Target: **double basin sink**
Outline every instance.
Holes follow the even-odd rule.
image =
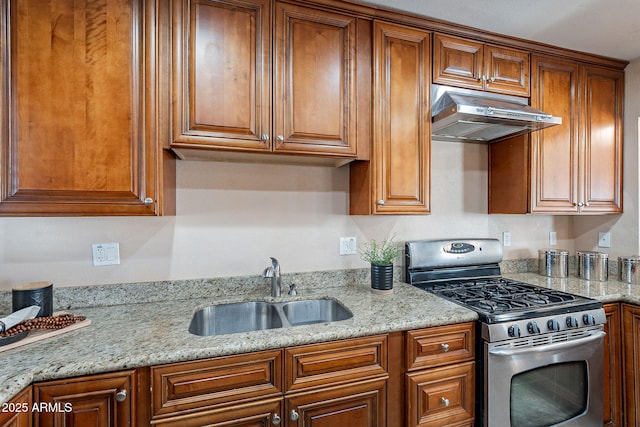
[[[352,313],[339,302],[331,299],[310,299],[276,303],[260,301],[255,301],[232,303],[209,306],[198,310],[194,313],[189,328],[189,332],[196,335],[205,336],[218,335],[288,327],[311,324],[332,322],[349,319],[353,317]]]

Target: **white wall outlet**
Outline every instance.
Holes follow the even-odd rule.
[[[115,265],[120,264],[119,243],[104,243],[100,244],[92,244],[93,256],[93,266]]]
[[[611,246],[611,237],[610,232],[599,232],[598,245],[598,247],[606,248],[610,248]]]
[[[557,243],[557,232],[553,231],[551,232],[549,232],[549,245],[551,246],[555,246]]]
[[[507,247],[511,246],[511,232],[509,231],[503,231],[502,236],[502,241],[503,247]]]
[[[339,255],[352,255],[357,254],[357,242],[356,237],[340,237],[340,246]]]

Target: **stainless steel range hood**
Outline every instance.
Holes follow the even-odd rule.
[[[562,123],[562,118],[550,115],[529,106],[527,98],[495,94],[436,85],[432,85],[432,98],[435,102],[432,107],[432,138],[437,140],[448,141],[490,143],[535,131]]]

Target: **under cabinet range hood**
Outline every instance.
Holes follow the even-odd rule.
[[[529,133],[562,123],[562,118],[553,116],[528,106],[528,98],[496,94],[437,85],[432,85],[432,98],[434,102],[432,108],[432,139],[447,141],[489,143]]]

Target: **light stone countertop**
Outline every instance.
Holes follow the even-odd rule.
[[[4,368],[0,371],[0,403],[6,402],[32,382],[127,369],[137,367],[234,354],[436,326],[477,320],[477,313],[396,280],[392,295],[378,295],[371,292],[366,276],[358,273],[336,281],[333,275],[314,275],[316,282],[304,275],[296,278],[309,281],[295,298],[285,296],[277,301],[292,299],[331,298],[340,301],[353,313],[353,318],[345,321],[208,337],[198,337],[187,332],[193,311],[212,304],[256,300],[272,301],[262,281],[258,286],[243,289],[232,280],[227,279],[226,288],[217,281],[198,282],[197,286],[175,283],[129,285],[144,296],[127,289],[127,285],[112,286],[119,305],[77,308],[70,308],[71,313],[88,316],[93,323],[88,327],[0,353]],[[587,281],[572,277],[561,279],[544,277],[534,273],[505,273],[504,277],[598,299],[605,303],[622,301],[640,305],[640,285],[630,285],[614,280],[605,282]],[[104,299],[109,297],[109,287],[87,291]],[[319,286],[333,279],[333,287]],[[154,294],[148,291],[153,287],[158,289]],[[164,294],[164,302],[159,298],[156,294]],[[247,280],[239,277],[238,283]],[[75,289],[74,295],[82,293]]]
[[[93,323],[87,327],[0,353],[3,368],[0,372],[0,403],[6,402],[32,382],[126,369],[130,368],[233,354],[400,331],[476,320],[477,316],[474,312],[403,283],[396,281],[392,295],[379,295],[372,293],[368,284],[353,284],[329,288],[302,289],[296,298],[286,296],[277,300],[292,299],[333,298],[344,304],[353,314],[353,319],[336,322],[207,337],[194,336],[187,331],[194,310],[213,304],[252,300],[268,300],[266,286],[256,293],[243,295],[128,304],[112,306],[72,309],[73,314],[86,315]]]

